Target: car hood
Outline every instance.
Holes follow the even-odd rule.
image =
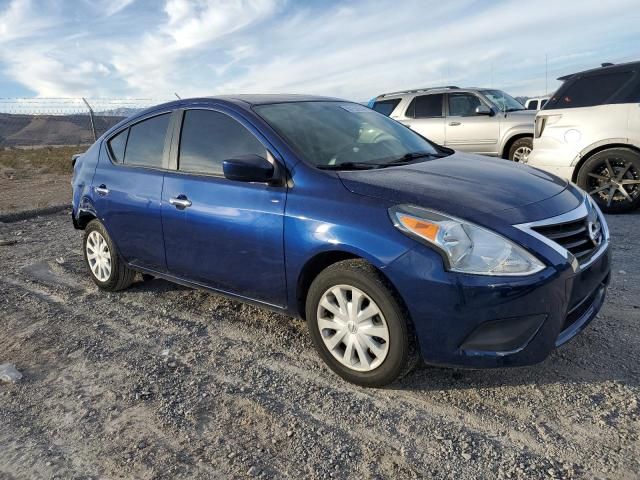
[[[393,204],[408,203],[436,210],[483,224],[482,219],[490,216],[503,219],[512,224],[533,221],[561,214],[578,206],[583,196],[574,187],[568,188],[568,181],[531,167],[501,159],[494,159],[477,155],[456,152],[450,156],[401,166],[370,170],[339,172],[339,176],[346,188],[356,194],[384,199]]]

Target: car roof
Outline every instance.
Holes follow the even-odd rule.
[[[383,93],[374,98],[377,102],[378,100],[400,98],[409,95],[424,93],[432,94],[437,93],[454,92],[458,91],[463,92],[468,91],[491,90],[490,88],[470,87],[444,86],[439,87],[428,87],[413,89],[409,89],[395,92]]]
[[[620,71],[627,71],[630,69],[636,70],[640,68],[640,61],[634,61],[636,62],[631,62],[616,64],[611,64],[605,63],[598,67],[574,73],[559,77],[558,78],[559,81],[565,81],[572,77],[579,75],[595,73],[608,73]]]

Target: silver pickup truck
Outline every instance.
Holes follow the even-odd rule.
[[[372,100],[369,105],[375,110],[399,121],[435,143],[457,150],[505,158],[516,161],[525,161],[531,151],[534,129],[535,111],[526,110],[524,106],[507,94],[499,90],[480,88],[461,88],[453,86],[408,90],[383,94]]]

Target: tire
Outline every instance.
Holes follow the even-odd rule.
[[[85,261],[89,274],[94,282],[100,289],[108,291],[117,291],[122,290],[130,286],[135,278],[136,272],[128,267],[118,254],[114,244],[102,223],[95,218],[86,225],[83,241],[83,252]],[[95,254],[101,254],[101,258],[97,259],[88,257]],[[96,262],[101,262],[97,267]],[[105,242],[103,244],[100,239]]]
[[[628,212],[640,207],[640,154],[634,150],[620,147],[607,149],[596,153],[587,159],[578,171],[577,184],[591,195],[603,212],[614,214]],[[609,180],[613,177],[614,181]]]
[[[508,159],[512,161],[526,163],[527,158],[533,148],[533,141],[532,137],[524,137],[516,140],[510,147],[508,155]]]
[[[321,272],[312,282],[306,298],[306,317],[313,341],[320,356],[331,369],[345,380],[366,387],[382,387],[400,378],[413,369],[418,359],[417,346],[413,326],[401,301],[390,284],[373,266],[362,260],[347,260],[333,264]],[[377,308],[380,313],[364,320],[346,322],[347,316],[335,315],[320,305],[322,299],[330,301],[332,310],[348,311],[356,294],[362,300],[357,303],[361,313],[373,311]],[[344,308],[340,310],[338,297],[330,292],[337,289],[341,295],[346,292]],[[320,329],[319,325],[347,325],[339,329]],[[352,345],[352,353],[347,360],[348,342]],[[328,344],[332,342],[337,345],[331,350]],[[347,366],[344,361],[351,361],[353,366]],[[348,288],[352,289],[349,301]]]

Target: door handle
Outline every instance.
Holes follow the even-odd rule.
[[[450,121],[449,126],[460,126],[461,124],[461,122],[451,122]]]
[[[184,209],[191,206],[192,202],[184,195],[177,195],[179,196],[170,198],[169,203],[179,209]]]
[[[102,196],[104,196],[108,194],[109,193],[109,189],[103,184],[99,185],[101,186],[95,187],[94,186],[94,191],[98,194]]]

